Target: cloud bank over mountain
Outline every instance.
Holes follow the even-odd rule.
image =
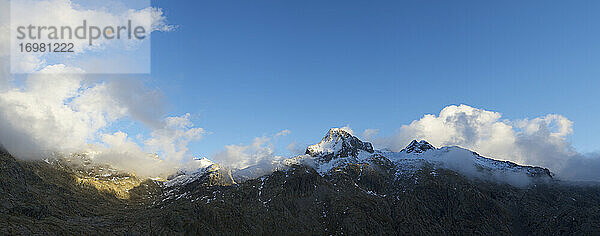
[[[124,170],[133,171],[142,176],[155,176],[169,174],[191,158],[187,147],[189,143],[200,139],[205,133],[204,129],[193,126],[190,115],[174,116],[167,115],[162,93],[158,89],[149,88],[136,78],[120,76],[101,77],[78,73],[83,69],[63,64],[43,64],[39,70],[45,73],[25,75],[16,79],[10,73],[8,12],[10,8],[7,0],[0,0],[0,11],[7,14],[0,14],[0,145],[17,157],[23,159],[41,159],[55,154],[66,155],[73,153],[87,153],[94,156],[95,161],[107,163]],[[161,10],[153,8],[131,14],[152,14],[152,29],[162,31],[171,30],[170,26],[165,24],[166,19]],[[83,17],[70,1],[56,1],[54,12],[59,12],[76,17]],[[129,134],[114,126],[120,122],[132,122],[146,128],[147,136],[141,133]],[[94,16],[101,16],[107,12],[86,12]],[[108,20],[117,20],[108,16]],[[19,62],[28,63],[24,60]]]
[[[240,169],[255,165],[269,165],[274,161],[280,160],[284,158],[280,155],[278,155],[273,143],[273,140],[283,135],[289,135],[290,131],[288,130],[284,130],[279,132],[271,137],[265,136],[259,137],[255,137],[252,143],[246,145],[242,144],[236,145],[234,144],[225,146],[224,150],[218,152],[210,157],[215,161],[230,167]]]
[[[436,146],[460,146],[477,152],[483,155],[497,159],[508,160],[521,164],[547,167],[560,177],[573,180],[600,180],[600,154],[582,154],[577,152],[567,140],[567,137],[573,133],[573,122],[558,114],[551,114],[531,119],[513,120],[503,119],[501,113],[476,108],[465,105],[453,106],[443,108],[438,115],[429,114],[402,127],[391,137],[371,137],[372,131],[365,132],[377,146],[399,151],[413,139],[426,140]]]
[[[137,173],[156,174],[149,170],[147,162],[157,164],[155,169],[159,170],[167,164],[173,168],[189,156],[187,147],[190,142],[201,139],[205,130],[193,126],[189,113],[182,116],[166,116],[166,113],[160,113],[163,103],[156,94],[160,92],[143,86],[140,82],[132,82],[128,80],[114,80],[97,82],[78,75],[54,74],[43,75],[33,75],[26,79],[24,85],[12,87],[0,93],[0,143],[12,154],[25,159],[40,159],[53,153],[100,152],[96,160],[110,162]],[[149,137],[132,137],[123,131],[110,132],[112,125],[121,121],[128,121],[140,123],[149,130]],[[161,160],[151,157],[148,153],[160,154]]]

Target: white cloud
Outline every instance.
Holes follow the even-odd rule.
[[[598,163],[599,158],[588,155],[578,154],[566,139],[573,131],[571,121],[560,115],[552,114],[536,118],[513,121],[502,119],[501,113],[474,108],[466,105],[445,107],[438,115],[426,115],[422,118],[414,121],[408,125],[403,125],[393,137],[381,138],[375,140],[376,145],[386,147],[396,151],[400,150],[413,139],[426,140],[435,146],[446,146],[455,145],[470,149],[483,155],[497,159],[508,160],[521,164],[541,166],[549,169],[564,178],[575,179],[600,180],[600,168],[595,168],[596,174],[579,175],[578,171],[582,163]]]
[[[0,94],[0,108],[2,119],[0,119],[0,141],[12,153],[22,157],[36,156],[43,152],[63,150],[68,151],[83,147],[99,129],[111,121],[110,115],[102,110],[91,112],[80,111],[74,106],[80,98],[86,98],[88,89],[80,92],[82,77],[74,75],[66,76],[48,75],[43,77],[39,76],[32,76],[26,82],[26,87],[22,89],[14,88]]]
[[[162,176],[167,176],[177,170],[177,168],[181,166],[181,163],[167,159],[162,159],[158,156],[152,155],[145,151],[136,143],[130,139],[126,133],[122,132],[117,132],[113,134],[106,134],[102,135],[102,142],[109,147],[105,148],[95,148],[97,153],[94,157],[94,160],[100,163],[104,163],[109,164],[113,167],[118,169],[132,171],[139,176],[149,177]]]
[[[270,143],[271,139],[266,137],[256,137],[250,145],[227,145],[224,150],[215,154],[212,158],[218,162],[232,167],[241,169],[250,166],[258,164],[262,162],[271,162],[269,161],[280,159],[281,157],[276,155],[272,144]]]
[[[177,25],[171,25],[167,23],[167,19],[164,15],[163,10],[160,8],[146,8],[145,10],[149,12],[151,14],[152,24],[152,30],[155,31],[159,31],[166,32],[173,31],[177,29]]]
[[[362,136],[365,140],[372,140],[378,135],[379,131],[378,129],[367,129],[363,131]]]
[[[98,153],[94,157],[95,160],[103,163],[107,163],[117,168],[134,171],[137,175],[144,176],[167,176],[183,166],[193,158],[188,153],[188,144],[193,141],[200,139],[204,133],[203,128],[194,128],[190,118],[190,114],[177,117],[168,117],[163,123],[163,127],[153,130],[149,139],[145,140],[143,146],[131,140],[126,133],[120,131],[112,134],[102,134],[101,137],[102,144],[107,147],[92,147]]]
[[[188,144],[193,141],[199,140],[204,133],[204,129],[200,128],[194,128],[193,124],[190,120],[190,113],[179,117],[168,117],[164,123],[164,127],[152,131],[151,138],[144,142],[145,146],[147,146],[151,152],[156,152],[163,155],[167,160],[176,161],[181,161],[188,152]],[[187,157],[191,159],[191,156]]]
[[[91,150],[99,152],[94,159],[101,162],[109,162],[118,167],[134,171],[140,175],[163,174],[167,171],[173,171],[171,167],[180,165],[191,157],[188,153],[188,144],[201,138],[205,130],[193,126],[188,113],[184,116],[161,118],[164,114],[155,111],[162,111],[162,101],[155,90],[149,89],[139,82],[133,82],[129,80],[95,81],[83,75],[57,73],[76,69],[61,65],[56,65],[45,68],[52,73],[31,75],[19,86],[8,87],[0,91],[0,144],[17,157],[27,159],[36,159],[46,156],[50,153],[61,153],[66,154]],[[140,136],[140,145],[129,138],[125,132],[106,133],[107,127],[120,120],[127,120],[144,124],[150,129],[150,137],[145,140]],[[149,158],[149,153],[160,153],[160,160]]]
[[[20,81],[15,81],[9,74],[9,46],[8,4],[7,0],[0,0],[0,15],[0,144],[16,157],[24,159],[35,159],[47,156],[51,153],[67,154],[92,151],[95,161],[111,164],[128,171],[134,171],[141,176],[154,176],[167,174],[185,163],[191,156],[188,152],[187,144],[201,138],[205,130],[192,126],[189,113],[183,116],[163,118],[166,114],[161,93],[157,90],[146,87],[143,83],[134,79],[120,78],[99,81],[90,75],[79,74],[83,69],[63,64],[46,64],[41,56],[22,61],[18,61],[21,65],[43,71],[43,74],[33,74]],[[84,18],[106,22],[118,21],[120,16],[101,11],[92,11],[82,12],[68,0],[51,0],[41,4],[49,4],[43,9],[31,7],[27,15],[34,16],[49,23],[73,22]],[[113,124],[120,121],[130,121],[143,124],[149,129],[150,137],[145,140],[142,134],[137,134],[137,140],[132,140],[126,132],[108,133],[108,128]],[[140,19],[146,15],[151,17],[153,30],[172,30],[159,8],[147,8],[137,11],[127,10],[128,17]],[[161,153],[158,157],[149,153]]]
[[[257,165],[269,166],[274,161],[282,159],[283,157],[276,154],[273,142],[274,138],[284,135],[288,135],[290,130],[283,130],[270,137],[262,136],[264,137],[255,137],[251,144],[245,145],[242,144],[238,145],[229,145],[225,146],[225,149],[215,154],[210,158],[217,162],[235,168],[242,169],[250,166]],[[296,145],[294,141],[287,146],[288,149],[295,149]]]
[[[293,142],[292,142],[285,146],[290,155],[293,156],[301,155],[305,154],[306,150],[306,149],[308,145],[304,145],[298,144],[299,143],[295,141]]]
[[[345,126],[340,128],[340,129],[345,131],[352,135],[354,135],[354,131],[351,129],[349,125],[347,125]]]
[[[290,130],[286,129],[287,130],[283,130],[279,132],[275,135],[276,137],[281,136],[286,136],[290,134],[291,132]]]

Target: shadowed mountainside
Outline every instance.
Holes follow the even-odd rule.
[[[580,186],[555,180],[537,181],[526,187],[518,187],[489,180],[467,177],[455,171],[426,163],[410,174],[400,174],[399,165],[382,155],[375,154],[367,161],[352,161],[336,166],[323,174],[307,164],[292,164],[289,168],[240,183],[229,181],[230,175],[212,171],[183,185],[167,186],[161,182],[149,180],[138,180],[133,176],[129,176],[136,184],[126,190],[127,196],[85,181],[81,181],[82,177],[91,178],[75,168],[50,162],[17,160],[4,151],[0,155],[0,219],[0,234],[126,234],[137,235],[160,234],[197,234],[212,235],[235,234],[266,234],[270,235],[293,234],[438,234],[526,235],[533,234],[555,235],[578,234],[588,235],[600,233],[600,186]],[[346,136],[350,141],[343,145],[342,153],[311,149],[318,159],[323,152],[327,161],[347,155],[360,152],[351,148],[358,146],[368,149],[372,146]],[[420,152],[427,149],[421,142]]]

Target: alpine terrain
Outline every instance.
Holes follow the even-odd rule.
[[[318,143],[308,147],[304,155],[276,161],[269,165],[253,166],[243,169],[231,169],[204,158],[194,160],[199,168],[179,172],[166,179],[144,179],[108,166],[94,163],[93,156],[85,153],[50,158],[40,161],[19,161],[3,150],[0,156],[0,235],[27,234],[110,234],[145,235],[162,234],[243,235],[471,235],[589,235],[600,234],[600,187],[594,184],[565,182],[554,178],[550,170],[491,159],[459,147],[434,147],[426,141],[413,141],[400,151],[374,150],[372,143],[364,142],[344,130],[334,128]]]

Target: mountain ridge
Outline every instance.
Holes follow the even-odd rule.
[[[147,180],[129,190],[129,198],[120,198],[114,193],[77,181],[78,172],[68,168],[59,168],[43,161],[23,161],[14,159],[9,153],[0,154],[0,216],[7,220],[0,223],[0,234],[87,234],[94,232],[101,234],[268,234],[408,234],[419,232],[426,234],[492,234],[496,235],[565,234],[594,234],[600,232],[600,186],[571,186],[544,174],[543,170],[538,177],[529,175],[539,170],[482,157],[476,153],[457,147],[428,148],[421,152],[392,152],[370,149],[368,144],[339,139],[353,140],[353,136],[333,136],[329,141],[340,146],[332,145],[324,152],[316,152],[283,160],[275,165],[270,173],[242,181],[222,182],[236,178],[227,169],[202,159],[201,169],[184,173],[190,176],[191,181],[168,185],[160,181]],[[492,178],[512,173],[534,180],[525,186],[517,186]],[[451,160],[470,161],[476,175],[468,176],[469,172],[457,168]]]

